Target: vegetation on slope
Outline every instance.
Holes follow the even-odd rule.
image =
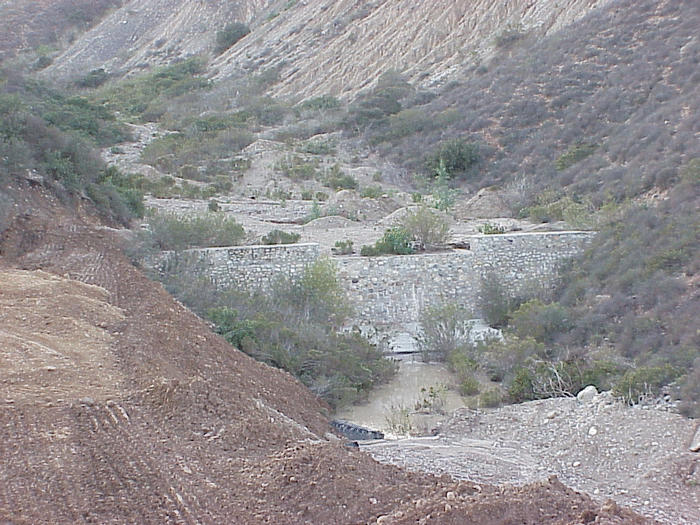
[[[333,407],[349,404],[364,397],[371,388],[390,379],[396,371],[395,362],[385,359],[382,350],[357,333],[340,332],[340,328],[351,313],[350,304],[336,276],[336,267],[327,259],[321,259],[307,268],[301,277],[282,277],[267,291],[248,292],[234,289],[216,290],[207,279],[191,279],[197,263],[183,254],[169,263],[168,273],[160,277],[167,289],[196,312],[212,321],[218,332],[237,348],[257,359],[290,372]]]
[[[700,48],[694,36],[700,15],[697,4],[688,1],[665,4],[623,1],[592,13],[570,28],[527,49],[511,49],[512,56],[494,60],[487,68],[476,69],[466,82],[455,83],[429,103],[400,110],[380,124],[365,128],[362,133],[381,152],[407,167],[432,176],[434,160],[455,141],[474,145],[479,157],[464,170],[453,170],[453,179],[472,189],[496,184],[507,196],[514,213],[546,221],[573,217],[580,224],[601,230],[587,251],[564,272],[561,288],[531,307],[529,323],[546,329],[544,334],[522,333],[518,305],[528,297],[505,300],[506,308],[486,305],[501,315],[512,336],[506,345],[513,354],[523,350],[521,363],[548,360],[554,364],[545,375],[569,366],[568,375],[606,387],[617,382],[619,391],[633,398],[641,392],[656,393],[661,385],[674,380],[681,390],[685,413],[700,416],[698,381],[700,366],[700,340],[695,321],[700,315],[697,287],[700,195],[698,168],[700,149],[696,134],[700,113],[697,65],[700,60]],[[520,390],[513,400],[539,396],[529,381],[538,371],[515,366],[509,380],[518,380]],[[572,372],[591,370],[601,355],[618,364],[601,375]],[[568,322],[549,326],[545,321],[555,309]],[[462,116],[437,127],[434,122],[452,111]],[[400,136],[393,131],[398,121],[404,123]]]
[[[133,218],[143,214],[142,194],[137,190],[120,184],[112,178],[114,170],[106,168],[95,147],[113,144],[127,137],[127,133],[110,112],[80,97],[66,94],[29,79],[9,68],[0,71],[0,180],[13,176],[28,174],[37,180],[40,176],[44,183],[66,198],[81,196],[89,198],[105,216],[126,224]]]

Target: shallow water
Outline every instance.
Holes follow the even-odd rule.
[[[398,410],[405,409],[411,414],[412,433],[423,433],[431,426],[436,424],[448,414],[464,404],[455,387],[453,375],[443,364],[431,363],[424,363],[407,356],[405,360],[399,361],[399,370],[391,382],[381,386],[371,392],[368,401],[362,404],[344,408],[335,415],[339,419],[344,419],[375,430],[381,430],[390,437],[398,434],[396,426],[390,424],[392,416],[396,417]],[[444,413],[440,414],[435,411],[424,410],[420,413],[413,413],[417,403],[430,399],[429,392],[431,387],[440,391],[439,398],[444,404],[441,408]]]

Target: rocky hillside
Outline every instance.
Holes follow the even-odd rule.
[[[46,71],[47,75],[66,77],[81,75],[99,67],[114,72],[134,71],[198,53],[213,53],[216,33],[228,23],[238,21],[251,25],[251,33],[213,61],[211,72],[218,80],[274,69],[282,80],[271,89],[271,94],[296,99],[329,93],[338,96],[351,97],[363,88],[370,86],[386,71],[395,69],[420,86],[433,87],[462,76],[466,67],[477,65],[510,39],[535,38],[551,34],[605,4],[606,0],[574,0],[538,2],[523,0],[508,2],[451,0],[447,2],[416,1],[389,1],[361,2],[342,0],[275,2],[256,0],[202,2],[198,0],[156,0],[149,2],[129,2],[106,18],[100,25],[82,36]]]
[[[271,4],[270,0],[240,0],[236,1],[222,0],[207,1],[195,0],[155,0],[147,2],[135,0],[125,3],[123,7],[111,13],[98,25],[80,37],[45,71],[51,78],[83,76],[93,69],[103,68],[107,71],[120,73],[135,72],[157,65],[167,64],[177,59],[213,51],[216,31],[222,29],[229,22],[250,22],[260,10]]]
[[[12,56],[19,52],[35,49],[41,46],[48,48],[47,50],[67,44],[67,40],[75,39],[77,35],[81,34],[99,20],[111,8],[115,8],[123,4],[122,0],[3,0],[0,4],[0,59]]]
[[[290,98],[306,98],[327,93],[351,99],[359,90],[372,86],[383,72],[393,70],[401,73],[414,85],[433,88],[463,75],[465,69],[492,55],[500,37],[505,39],[510,32],[540,38],[562,28],[606,2],[595,0],[578,0],[534,2],[522,0],[504,2],[452,0],[443,2],[421,1],[384,1],[366,2],[325,0],[312,2],[297,2],[294,6],[271,19],[213,63],[219,80],[241,72],[259,71],[275,67],[279,71],[280,82],[271,90],[274,95]]]

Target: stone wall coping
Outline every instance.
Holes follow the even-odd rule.
[[[592,235],[598,233],[593,230],[563,230],[561,231],[546,231],[524,232],[507,232],[495,234],[485,234],[481,233],[461,236],[460,238],[493,238],[514,237],[537,236],[552,236],[561,235],[584,234]]]
[[[254,249],[272,249],[272,250],[292,247],[299,248],[320,247],[320,244],[316,243],[293,243],[289,244],[258,245],[237,245],[218,247],[210,247],[192,248],[181,251],[184,252],[197,252],[220,251],[227,250],[242,251]],[[161,253],[172,253],[172,251],[165,251]]]

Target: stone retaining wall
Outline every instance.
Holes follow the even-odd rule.
[[[479,313],[481,279],[489,273],[495,273],[510,293],[519,294],[535,288],[551,288],[555,283],[560,263],[565,259],[577,254],[594,235],[590,232],[547,232],[473,236],[467,239],[471,249],[439,253],[404,256],[364,257],[338,257],[340,277],[357,309],[357,321],[363,324],[400,326],[417,322],[423,306],[446,301],[454,301],[472,308]]]
[[[158,264],[163,271],[170,265],[183,264],[199,273],[205,273],[218,288],[229,288],[233,287],[250,290],[268,287],[276,277],[282,275],[301,275],[307,266],[315,261],[320,255],[319,245],[314,243],[304,243],[300,244],[266,245],[197,249],[187,250],[176,256],[166,253]]]
[[[396,327],[416,323],[424,306],[447,300],[458,302],[474,309],[478,315],[481,279],[487,274],[495,273],[511,294],[518,294],[535,287],[553,287],[560,263],[579,252],[594,234],[590,232],[546,232],[491,235],[477,235],[466,238],[470,248],[430,254],[372,257],[346,256],[334,258],[338,265],[340,279],[356,309],[356,323]],[[268,286],[277,275],[300,275],[306,266],[316,260],[320,254],[319,245],[310,243],[304,244],[215,248],[186,251],[187,264],[208,275],[216,285],[223,288],[232,287],[251,289]]]

